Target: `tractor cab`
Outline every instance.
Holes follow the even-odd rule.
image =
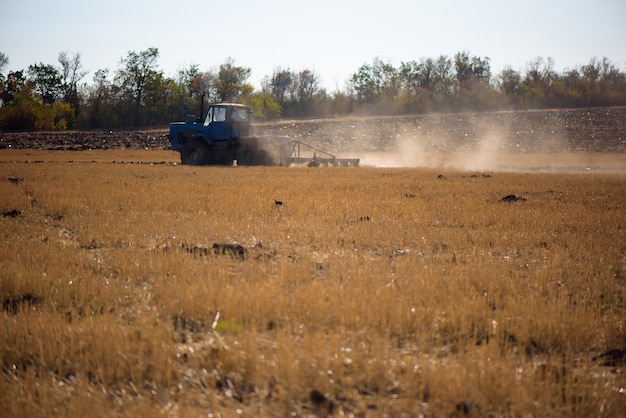
[[[211,105],[206,115],[203,125],[203,133],[213,140],[218,141],[225,141],[231,139],[236,139],[249,136],[250,132],[250,115],[251,111],[249,107],[238,104],[229,104],[228,103]]]

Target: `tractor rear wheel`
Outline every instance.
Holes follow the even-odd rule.
[[[207,144],[201,139],[193,139],[186,141],[181,150],[181,158],[182,164],[191,165],[203,165],[208,163],[209,152],[209,148]]]
[[[245,146],[238,151],[237,156],[237,164],[243,166],[248,166],[255,165],[259,164],[258,157],[258,150],[253,149],[253,147]]]

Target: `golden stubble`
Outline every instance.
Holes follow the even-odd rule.
[[[348,414],[431,415],[582,415],[616,416],[624,405],[623,357],[615,366],[603,365],[597,355],[625,348],[624,306],[626,182],[622,174],[509,173],[417,168],[348,168],[188,167],[171,164],[125,164],[95,161],[5,162],[0,167],[0,219],[2,403],[9,416],[69,415],[89,409],[97,415],[231,415],[264,416]],[[526,200],[502,202],[511,193]]]

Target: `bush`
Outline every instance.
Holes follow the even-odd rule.
[[[41,106],[39,103],[32,99],[21,98],[16,100],[15,105],[8,107],[0,108],[0,129],[9,131],[22,130],[31,130],[35,129],[37,123],[39,110]]]

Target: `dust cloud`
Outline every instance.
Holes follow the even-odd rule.
[[[388,152],[372,152],[359,155],[362,166],[381,167],[414,167],[437,168],[447,168],[469,170],[496,170],[500,168],[503,161],[503,155],[499,150],[499,139],[493,135],[480,142],[477,152],[465,151],[454,152],[440,151],[429,149],[420,142],[409,139],[403,139],[398,142],[398,149]]]
[[[313,144],[342,158],[360,158],[360,165],[372,167],[415,167],[486,171],[609,171],[626,172],[626,107],[615,108],[559,109],[516,111],[510,110],[468,113],[440,113],[400,116],[359,116],[343,118],[289,121],[262,125],[259,130],[264,134],[287,137]]]
[[[489,136],[480,142],[478,150],[459,152],[436,151],[425,149],[420,143],[409,141],[402,141],[398,149],[390,152],[374,152],[351,154],[359,159],[361,167],[398,168],[434,168],[486,172],[566,172],[596,171],[626,173],[626,157],[622,154],[610,153],[544,152],[509,152],[500,150],[500,139],[496,136]]]
[[[424,129],[417,128],[418,134],[410,133],[397,136],[394,146],[387,151],[358,152],[355,156],[361,159],[361,166],[378,167],[414,167],[452,169],[471,171],[540,171],[544,172],[585,171],[596,170],[626,172],[626,161],[623,154],[577,152],[569,147],[564,130],[556,124],[551,124],[549,120],[543,126],[526,126],[522,129],[503,116],[497,125],[491,126],[469,120],[462,121],[467,125],[462,136],[451,136],[445,127],[429,125]]]
[[[430,126],[423,133],[398,135],[393,148],[385,152],[374,151],[360,154],[361,166],[380,167],[408,167],[447,168],[467,170],[478,170],[489,171],[501,169],[504,158],[505,142],[502,137],[495,130],[487,129],[483,135],[477,134],[475,128],[468,129],[463,138],[459,139],[450,138],[442,127]],[[420,131],[421,126],[415,130]]]

